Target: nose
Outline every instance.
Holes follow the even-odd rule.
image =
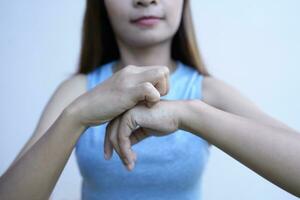
[[[134,0],[134,6],[136,7],[140,6],[145,7],[149,6],[151,4],[157,4],[159,0]]]

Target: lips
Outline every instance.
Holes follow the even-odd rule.
[[[162,17],[150,15],[151,16],[144,16],[136,18],[130,21],[134,23],[142,20],[159,20],[164,19]]]
[[[143,16],[132,20],[130,21],[134,24],[142,27],[151,27],[153,26],[163,19],[162,17],[156,16]]]

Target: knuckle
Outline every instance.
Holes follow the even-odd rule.
[[[166,74],[166,72],[164,68],[159,68],[161,69],[158,69],[156,73],[158,74],[156,75],[160,78],[163,78]]]
[[[162,69],[163,73],[166,75],[170,73],[170,71],[168,67],[167,66],[163,66]]]

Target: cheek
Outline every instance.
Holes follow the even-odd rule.
[[[179,26],[181,18],[183,6],[183,0],[174,0],[170,1],[167,1],[166,5],[165,5],[167,16],[167,21],[168,25],[174,29],[176,28],[176,30]]]
[[[126,23],[128,19],[128,9],[125,2],[124,3],[120,3],[119,0],[107,0],[106,3],[106,8],[108,16],[112,26],[113,26],[113,29],[115,29],[121,26],[122,26],[122,24]]]
[[[164,12],[166,15],[166,20],[155,28],[151,30],[142,30],[129,23],[130,13],[133,11],[129,3],[120,3],[120,0],[107,0],[107,9],[111,24],[117,38],[128,43],[135,44],[140,46],[145,45],[164,40],[171,37],[176,32],[178,28],[180,23],[182,6],[183,0],[162,0],[162,5]],[[126,1],[128,0],[121,0]]]

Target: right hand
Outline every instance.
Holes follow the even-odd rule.
[[[115,73],[109,78],[104,81],[91,90],[83,94],[72,103],[76,108],[76,114],[81,124],[85,126],[93,126],[101,124],[111,120],[127,110],[135,106],[138,102],[143,101],[149,107],[159,101],[161,96],[166,95],[169,90],[169,69],[165,66],[140,66],[128,65]]]

